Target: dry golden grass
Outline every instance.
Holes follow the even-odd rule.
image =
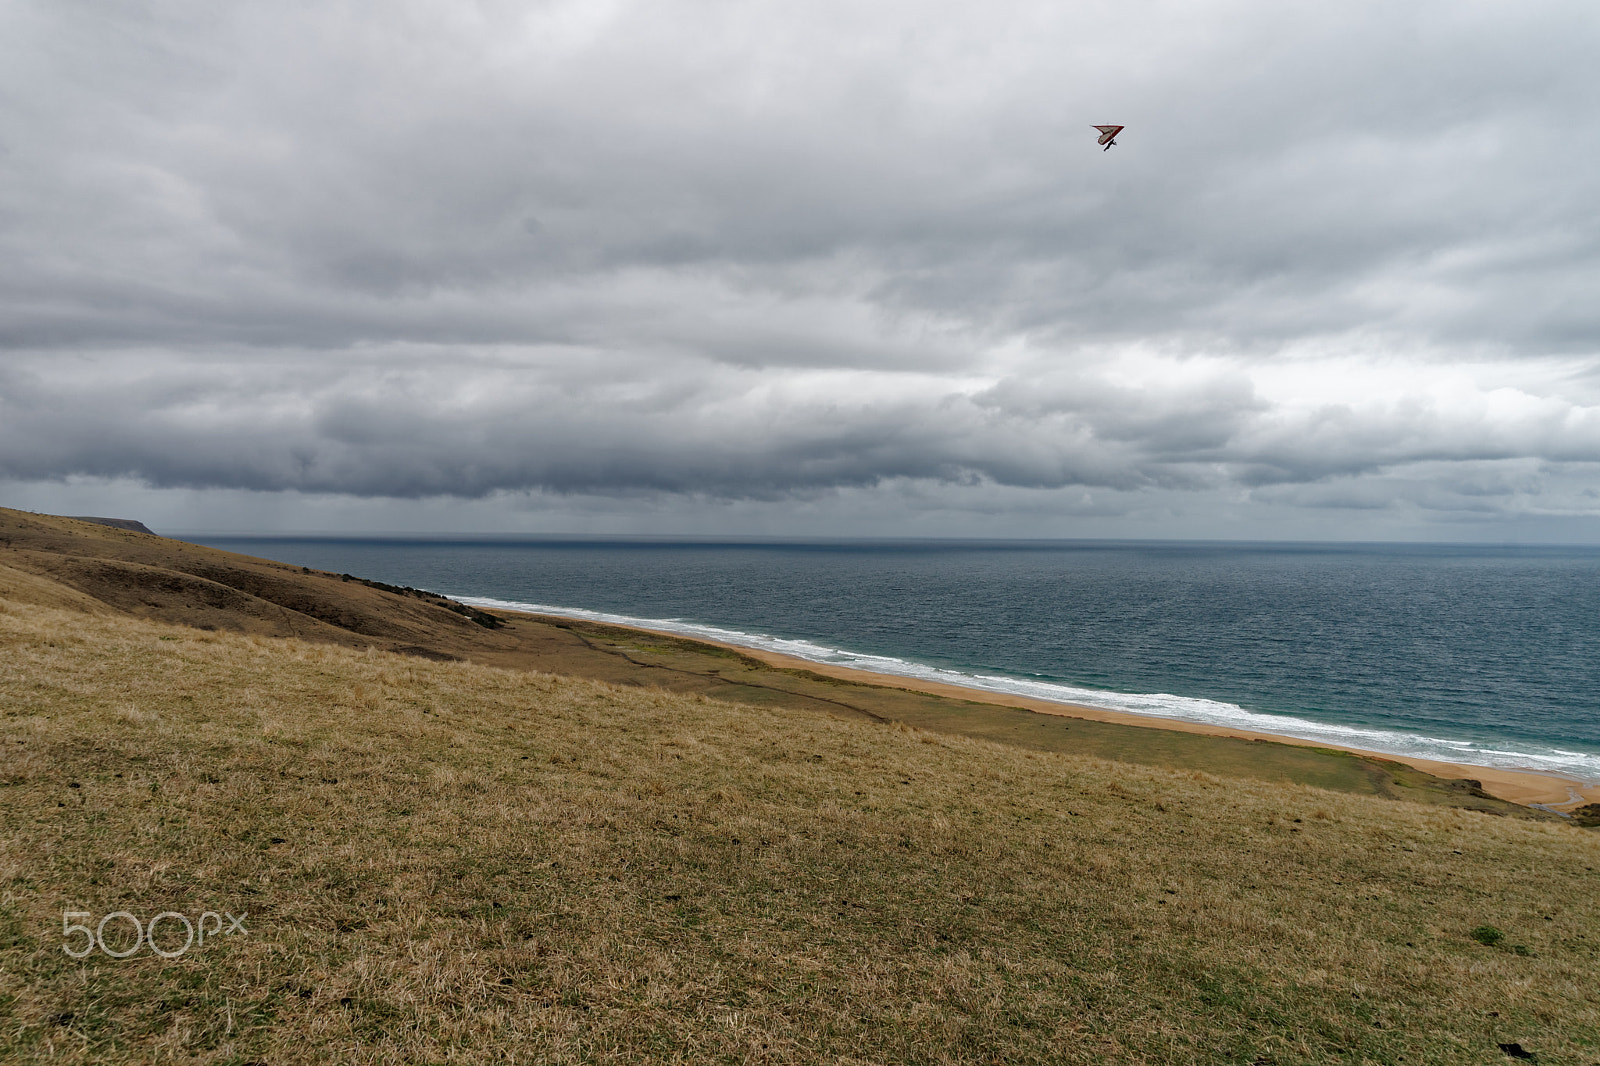
[[[1600,1063],[1600,1003],[1595,992],[1600,836],[1574,827],[1029,751],[968,739],[597,683],[0,602],[0,1059],[82,1062],[728,1062],[1509,1063],[1497,1044],[1518,1041],[1546,1063]],[[176,959],[64,955],[62,913],[247,911],[248,934],[214,939]],[[1498,947],[1471,939],[1486,924],[1506,933]]]

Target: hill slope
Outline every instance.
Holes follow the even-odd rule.
[[[1507,1063],[1499,1044],[1519,1044],[1547,1064],[1600,1062],[1600,1002],[1594,990],[1600,919],[1594,888],[1600,837],[1572,827],[1201,774],[1139,768],[803,712],[764,710],[682,694],[7,602],[0,618],[0,1059],[93,1062],[730,1062]],[[64,955],[63,922],[93,925],[119,910],[145,922],[159,912],[243,914],[246,932],[218,936],[173,958]],[[128,919],[114,918],[102,934],[113,952],[127,949]],[[157,945],[177,952],[183,929],[169,917]]]
[[[0,508],[0,585],[21,601],[47,606],[83,606],[84,597],[122,614],[198,627],[403,651],[420,647],[435,655],[510,649],[514,640],[495,640],[491,631],[473,621],[487,616],[443,598],[187,543],[88,520],[38,515]],[[53,582],[54,586],[24,583],[27,577]]]

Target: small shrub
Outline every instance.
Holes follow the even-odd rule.
[[[1498,945],[1504,939],[1504,933],[1495,927],[1488,925],[1483,925],[1474,929],[1470,935],[1478,943],[1491,947]]]

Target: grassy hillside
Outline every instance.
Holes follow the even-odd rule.
[[[1551,1063],[1600,1063],[1600,998],[1596,992],[1600,836],[1577,828],[1282,784],[1128,765],[841,717],[303,640],[171,626],[164,622],[8,600],[0,615],[0,1060],[91,1062],[731,1062],[1506,1063],[1511,1042]],[[63,954],[63,912],[112,913],[245,913],[246,933],[218,935],[174,958]],[[184,938],[170,921],[157,945],[174,952]],[[126,946],[121,918],[105,929],[112,951]]]
[[[514,650],[516,640],[496,635],[488,616],[442,597],[252,557],[80,519],[33,514],[0,508],[0,593],[15,601],[172,622],[208,630],[223,630],[446,657]]]

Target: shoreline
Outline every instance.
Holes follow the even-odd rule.
[[[780,669],[798,669],[847,681],[918,692],[1072,718],[1171,731],[1342,751],[1402,764],[1446,780],[1471,779],[1496,798],[1526,806],[1536,806],[1560,813],[1588,803],[1600,803],[1600,787],[1551,773],[1418,758],[1252,730],[1221,726],[991,691],[983,689],[813,661],[804,658],[695,635],[608,621],[604,625],[732,650]],[[557,622],[574,620],[568,616],[544,614],[495,606],[491,610]]]

